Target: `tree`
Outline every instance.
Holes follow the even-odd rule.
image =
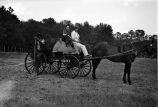
[[[45,25],[50,26],[52,26],[57,23],[56,22],[53,18],[46,18],[48,19],[43,19],[42,21]]]
[[[92,37],[93,38],[91,33],[92,29],[91,25],[86,21],[87,22],[85,22],[82,24],[78,23],[74,24],[79,26],[79,28],[78,33],[79,31],[81,41],[86,43],[90,43],[92,41]]]
[[[21,21],[17,18],[18,17],[11,12],[15,11],[10,7],[9,6],[8,10],[3,6],[1,6],[0,9],[0,27],[1,25],[0,30],[1,30],[0,32],[0,36],[1,36],[5,37],[3,39],[3,43],[9,45],[13,45],[15,41],[14,40],[15,37],[17,33],[17,29],[18,31],[17,27],[20,22]]]
[[[144,30],[136,30],[135,33],[136,33],[136,37],[140,40],[142,40],[143,36],[144,38],[145,32]]]
[[[134,31],[133,30],[129,30],[131,31],[128,31],[129,36],[130,34],[130,39],[134,39],[135,37],[136,36]]]
[[[116,32],[116,38],[120,40],[121,38],[122,40],[122,34],[120,32]]]
[[[103,40],[107,41],[112,42],[114,38],[113,37],[113,30],[111,26],[107,24],[100,23],[100,24],[95,27],[96,33],[97,31],[98,40]]]
[[[75,26],[78,26],[79,28],[83,25],[79,23],[75,23]]]
[[[12,14],[14,11],[14,9],[10,6],[8,9],[8,11]]]
[[[122,35],[122,39],[125,40],[126,40],[130,39],[130,35],[127,33],[123,33]]]
[[[60,21],[60,24],[64,26],[67,25],[73,26],[73,25],[70,20],[64,20]]]

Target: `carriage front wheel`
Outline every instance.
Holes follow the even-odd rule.
[[[88,75],[90,72],[92,68],[92,65],[90,60],[82,60],[84,61],[80,62],[80,68],[79,75],[80,77],[84,77]]]
[[[64,55],[62,59],[60,61],[60,68],[59,73],[61,77],[66,77],[75,78],[78,74],[80,70],[80,67],[78,58],[74,55],[70,55],[72,54],[68,55]]]
[[[25,58],[25,67],[28,72],[28,73],[32,74],[30,73],[35,73],[39,74],[43,72],[45,70],[46,66],[46,57],[43,55],[42,55],[38,57],[38,53],[37,56],[36,54],[34,58],[34,54],[30,52],[28,53],[27,54]]]

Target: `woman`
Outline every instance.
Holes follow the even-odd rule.
[[[85,57],[89,57],[92,55],[89,55],[87,50],[85,46],[84,45],[80,43],[80,35],[78,33],[78,26],[77,26],[74,28],[76,29],[71,32],[71,37],[73,41],[74,47],[75,47],[83,52],[83,53]]]

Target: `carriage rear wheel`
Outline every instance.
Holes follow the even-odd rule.
[[[79,75],[80,77],[84,77],[88,75],[90,72],[92,68],[92,65],[90,60],[85,60],[81,62],[80,63],[80,68]]]
[[[80,70],[79,61],[77,57],[73,55],[64,55],[62,59],[60,61],[60,68],[59,73],[61,77],[64,77],[75,78],[78,74]]]
[[[61,60],[58,59],[56,59],[47,64],[46,70],[45,70],[47,73],[54,74],[58,72],[60,68],[60,64],[59,61]]]
[[[25,60],[25,67],[28,72],[28,73],[32,74],[30,73],[35,73],[39,74],[43,72],[45,70],[46,66],[46,58],[43,54],[41,57],[34,57],[34,54],[30,52],[26,55]]]

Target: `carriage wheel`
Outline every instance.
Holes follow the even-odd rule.
[[[53,74],[57,73],[59,71],[60,67],[60,65],[59,60],[55,60],[50,63],[48,65],[47,63],[46,72]]]
[[[79,76],[83,77],[87,76],[90,72],[92,67],[91,61],[89,60],[84,60],[84,61],[80,63],[80,69]]]
[[[34,57],[33,53],[28,53],[25,58],[25,67],[28,72],[28,73],[32,74],[30,73],[35,73],[39,74],[43,72],[45,70],[46,64],[46,58],[43,54],[43,56],[40,57],[42,58],[35,58],[35,59],[34,61]],[[38,65],[37,67],[35,66]]]
[[[79,64],[79,60],[73,55],[64,55],[64,56],[61,60],[60,64],[60,68],[59,73],[61,77],[65,77],[68,76],[66,77],[74,78],[78,75],[80,68]]]

